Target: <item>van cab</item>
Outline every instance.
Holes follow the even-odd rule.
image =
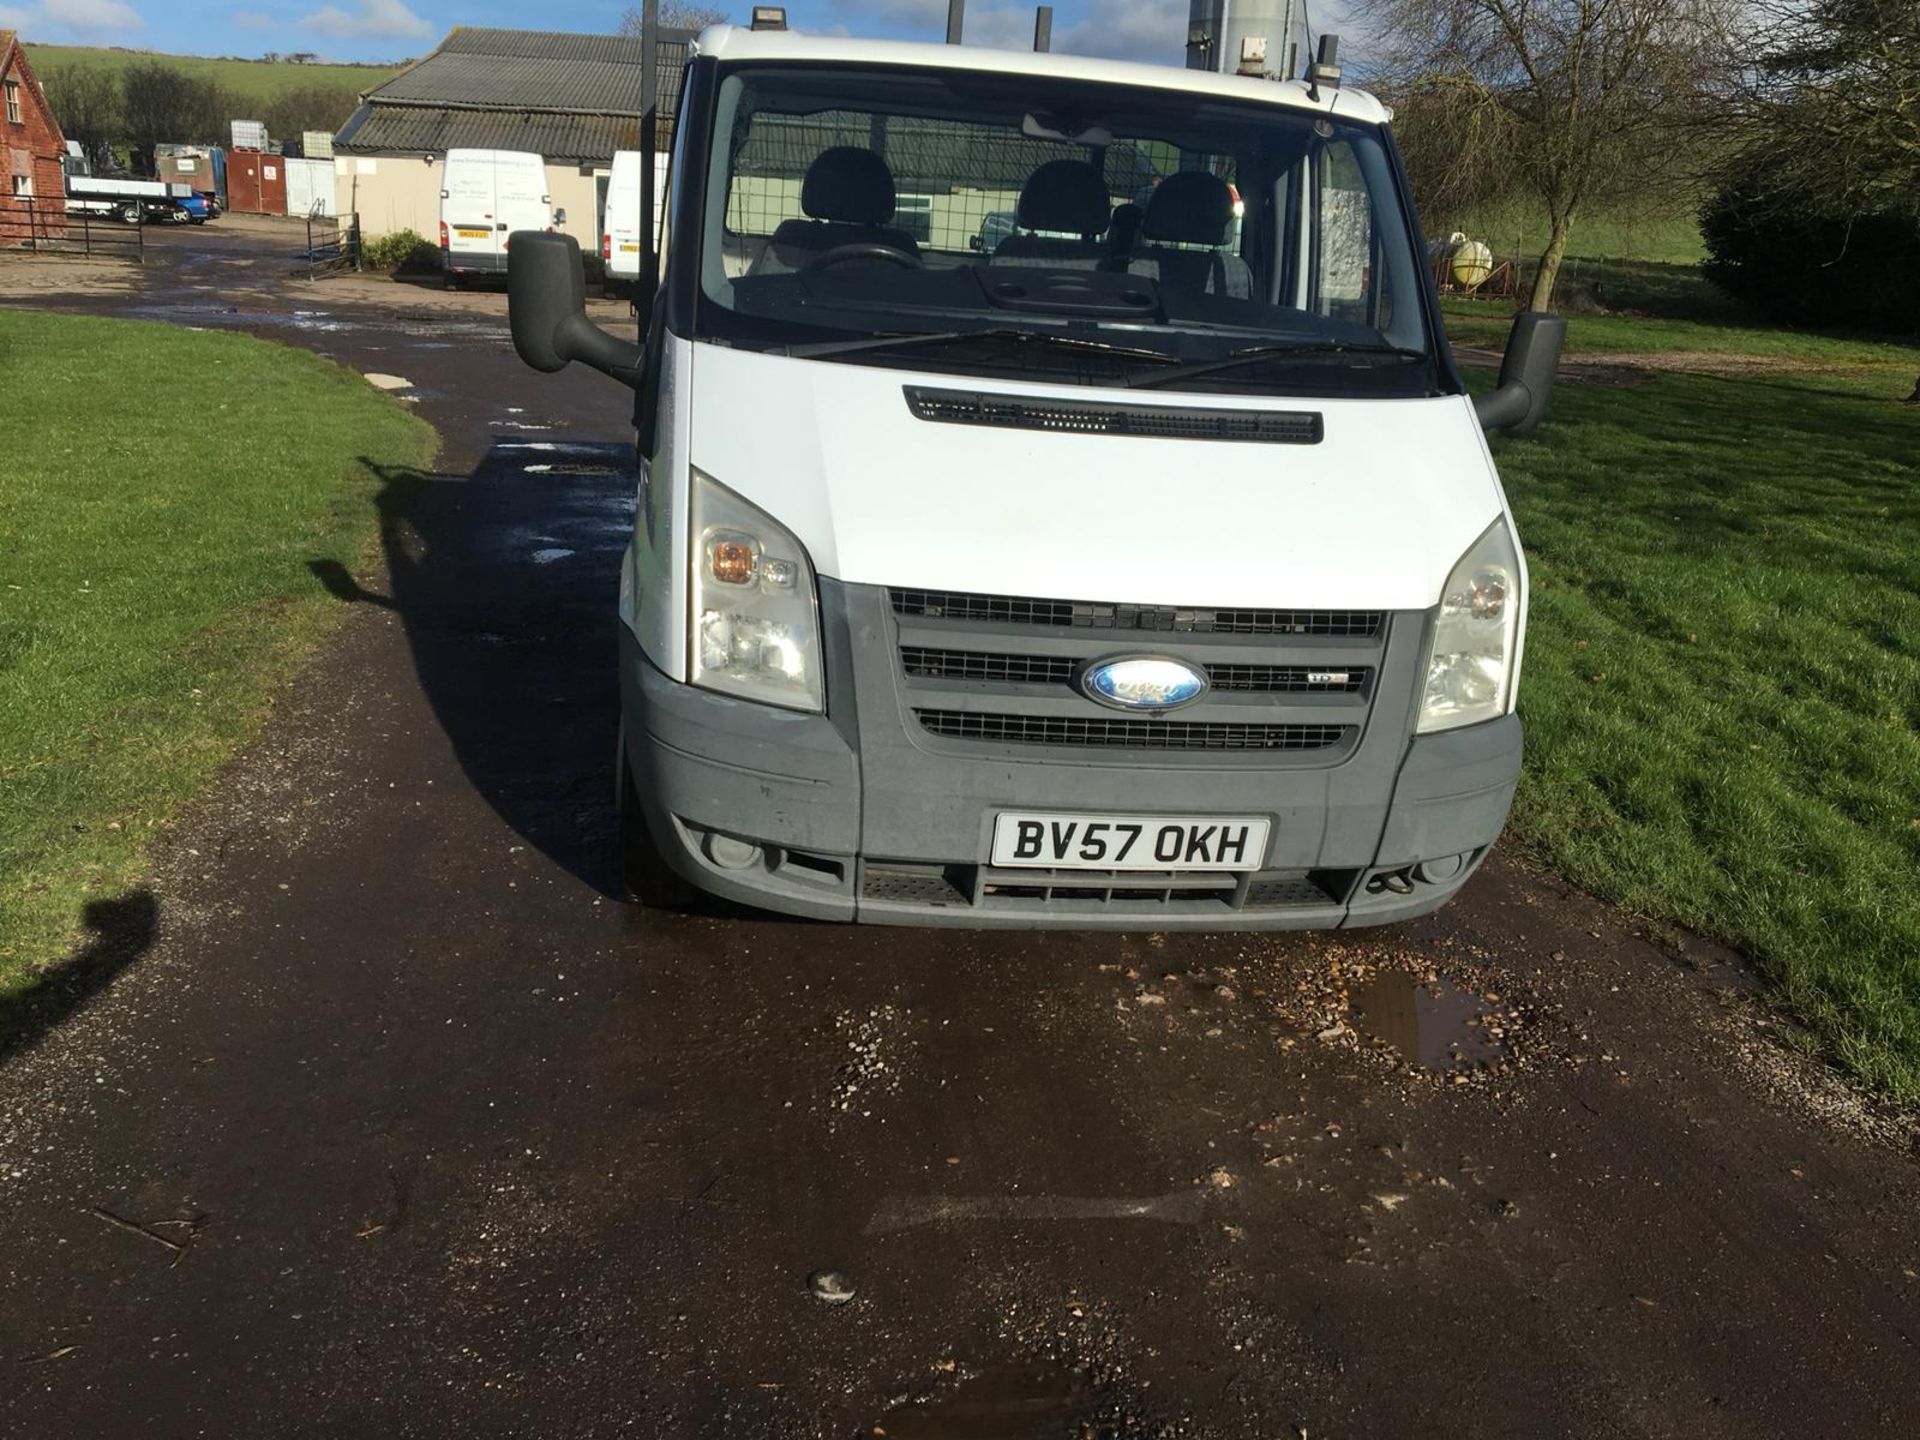
[[[515,348],[541,371],[582,360],[635,388],[638,466],[634,527],[617,594],[622,712],[618,767],[628,881],[645,900],[676,904],[697,890],[800,916],[889,923],[1137,929],[1270,929],[1375,924],[1430,912],[1466,884],[1502,829],[1520,768],[1517,698],[1528,600],[1526,562],[1483,432],[1538,423],[1558,356],[1558,317],[1521,317],[1497,389],[1473,400],[1451,358],[1386,108],[1322,73],[1311,86],[1115,62],[715,27],[699,37],[684,77],[667,198],[668,256],[634,344],[586,321],[578,249],[564,236],[516,236],[509,289]]]
[[[443,273],[456,285],[472,275],[498,275],[506,273],[509,241],[515,231],[547,231],[561,221],[550,208],[544,161],[540,155],[523,152],[453,148],[445,156],[439,234]]]

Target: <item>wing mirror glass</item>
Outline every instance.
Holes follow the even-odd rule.
[[[643,357],[640,345],[614,337],[593,324],[585,313],[585,282],[580,246],[569,234],[523,230],[512,234],[508,251],[509,322],[515,351],[528,366],[545,373],[557,372],[576,359],[634,388],[639,384]]]
[[[1504,355],[1496,389],[1475,398],[1475,411],[1484,429],[1519,435],[1536,429],[1545,414],[1564,342],[1566,327],[1565,317],[1552,313],[1524,312],[1515,316]]]

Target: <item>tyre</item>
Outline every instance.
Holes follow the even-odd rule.
[[[118,218],[124,223],[131,225],[138,225],[142,223],[143,215],[142,207],[137,203],[129,203],[122,206],[118,212]]]
[[[645,820],[631,776],[623,765],[620,792],[620,855],[623,886],[631,899],[644,908],[680,912],[693,908],[701,892],[671,868],[659,851]]]

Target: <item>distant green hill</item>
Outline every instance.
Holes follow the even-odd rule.
[[[43,78],[52,69],[68,64],[118,71],[138,62],[162,61],[191,75],[219,83],[237,95],[265,103],[293,91],[319,87],[345,87],[364,92],[394,73],[394,67],[334,64],[302,64],[214,58],[112,48],[24,44],[30,63]]]

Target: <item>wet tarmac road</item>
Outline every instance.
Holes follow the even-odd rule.
[[[1420,925],[1335,937],[1128,937],[839,929],[744,913],[643,915],[617,901],[612,868],[613,576],[628,512],[623,391],[587,373],[541,378],[517,366],[497,325],[337,308],[326,331],[271,318],[238,322],[408,380],[447,444],[435,473],[387,477],[384,567],[314,577],[353,609],[340,639],[289,689],[260,741],[162,845],[153,886],[102,908],[98,944],[48,1025],[0,1066],[0,1433],[26,1435],[1262,1436],[1910,1434],[1920,1308],[1920,1188],[1906,1143],[1789,1055],[1745,999],[1741,971],[1696,941],[1679,963],[1616,915],[1509,860],[1492,864],[1456,905]],[[273,318],[296,310],[258,247],[195,231],[228,293]],[[127,308],[209,302],[167,287],[164,260],[133,299],[52,302]]]

